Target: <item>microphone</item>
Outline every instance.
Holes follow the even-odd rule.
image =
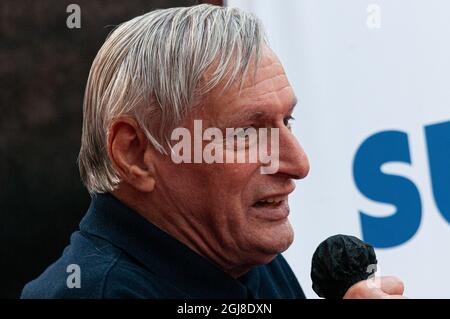
[[[376,271],[377,259],[373,247],[357,238],[352,236],[338,234],[330,237],[320,244],[313,255],[311,273],[311,278],[313,283],[312,287],[318,296],[328,299],[341,299],[352,285],[360,281],[365,280]]]

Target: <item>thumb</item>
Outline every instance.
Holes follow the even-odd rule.
[[[398,278],[393,276],[383,276],[381,277],[380,278],[380,287],[382,291],[389,295],[403,295],[404,291],[404,285],[402,281]]]

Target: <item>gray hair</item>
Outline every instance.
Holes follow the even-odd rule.
[[[83,125],[81,145],[78,161],[82,180],[90,193],[110,192],[116,188],[120,180],[107,154],[107,132],[113,120],[121,115],[134,117],[148,139],[159,152],[167,154],[163,141],[168,144],[168,132],[179,124],[202,96],[225,81],[224,88],[228,87],[238,78],[242,79],[246,72],[252,56],[256,56],[255,62],[260,60],[260,48],[265,41],[264,33],[260,21],[252,15],[238,9],[203,4],[191,7],[156,10],[135,18],[120,25],[111,33],[99,51],[92,65],[86,87],[83,110]]]

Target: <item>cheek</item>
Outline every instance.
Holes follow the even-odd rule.
[[[159,196],[165,199],[166,204],[169,206],[175,206],[182,212],[186,214],[192,214],[200,211],[202,202],[204,202],[203,198],[205,198],[210,187],[207,176],[198,171],[194,164],[177,164],[167,160],[167,161],[160,163],[158,167],[158,180],[156,186]]]
[[[167,194],[173,194],[170,200],[182,202],[182,205],[192,213],[204,215],[210,215],[208,219],[214,219],[214,214],[219,219],[223,218],[236,220],[246,214],[249,204],[253,200],[256,187],[258,183],[259,167],[257,164],[223,163],[201,163],[197,164],[189,163],[182,163],[178,164],[171,162],[165,161],[160,164],[160,178],[163,182],[165,188],[161,190]],[[237,223],[244,221],[235,221]]]
[[[226,225],[232,225],[235,230],[239,232],[248,227],[248,209],[251,204],[254,197],[254,191],[257,179],[254,174],[255,169],[249,164],[209,164],[205,167],[191,167],[190,173],[195,181],[189,185],[191,192],[198,191],[201,195],[199,199],[202,211],[206,214],[208,219],[213,223],[221,227],[223,232],[233,232],[233,229],[227,229]]]
[[[245,209],[253,198],[256,185],[257,176],[255,176],[255,165],[249,164],[225,164],[221,166],[217,165],[216,169],[211,172],[211,179],[210,183],[217,192],[221,202],[225,202],[237,206],[244,206]]]

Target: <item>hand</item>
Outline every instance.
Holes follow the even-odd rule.
[[[343,298],[344,299],[404,299],[407,298],[403,296],[404,289],[404,285],[402,281],[395,277],[391,276],[383,276],[381,277],[376,277],[361,281],[355,284],[349,288]]]

